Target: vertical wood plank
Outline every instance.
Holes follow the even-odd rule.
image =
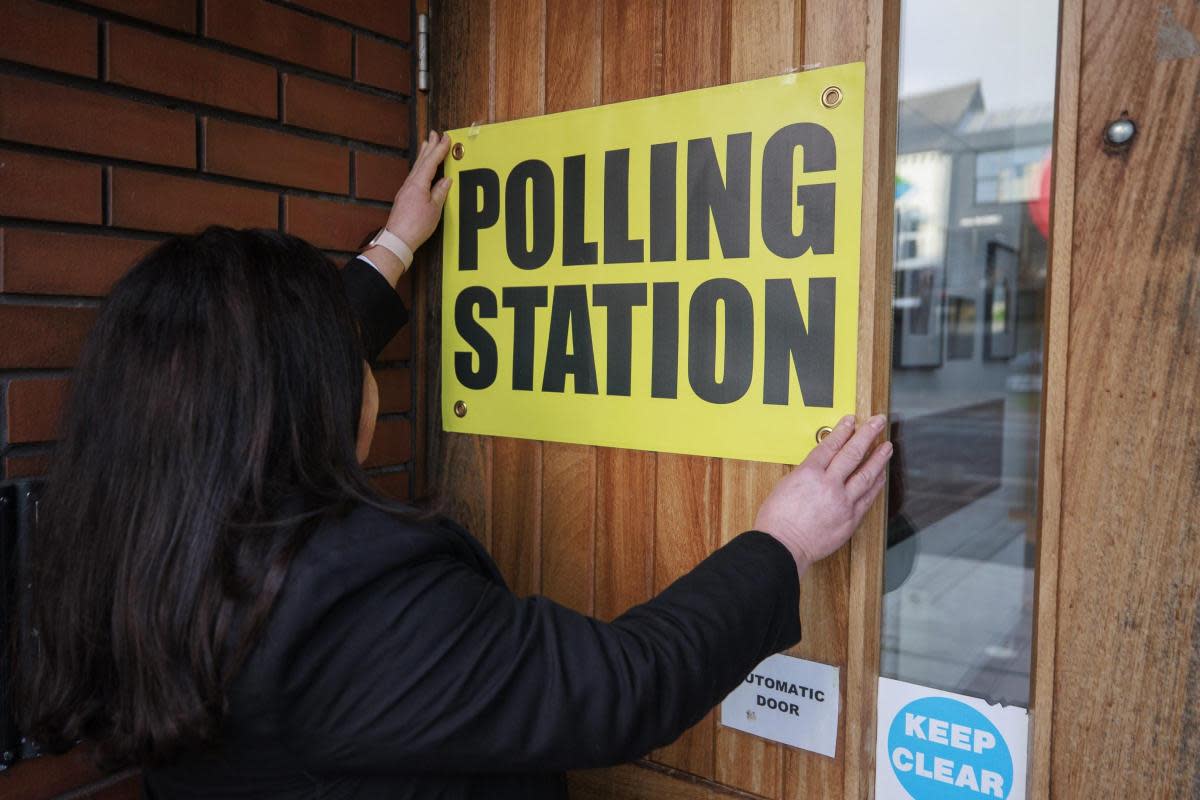
[[[1066,422],[1067,361],[1069,341],[1072,250],[1074,213],[1076,142],[1078,134],[1079,88],[1082,52],[1083,0],[1064,0],[1061,7],[1052,185],[1052,227],[1047,282],[1044,377],[1039,485],[1041,489],[1035,598],[1027,797],[1048,797],[1050,789],[1053,698],[1063,475],[1063,451]]]
[[[513,591],[522,597],[541,591],[541,547],[543,446],[541,442],[509,438],[494,438],[492,445],[492,520],[491,553]],[[540,114],[544,111],[545,25],[544,0],[504,0],[499,6],[493,5],[494,25],[493,60],[493,121],[497,122]]]
[[[866,90],[862,200],[859,326],[856,412],[860,419],[889,409],[892,317],[893,195],[898,79],[900,3],[889,0],[806,0],[805,11],[804,62],[828,65],[860,60],[866,62]],[[822,793],[856,799],[873,797],[876,702],[880,657],[882,581],[886,531],[886,503],[882,494],[868,513],[852,541],[819,576],[826,583],[823,597],[844,598],[845,606],[835,606],[844,627],[839,641],[826,640],[831,656],[835,651],[844,668],[842,690],[843,712],[838,744],[840,774],[830,769],[827,761],[815,765],[812,758],[794,755],[788,765],[789,797],[802,798]]]
[[[1200,5],[1193,0],[1165,0],[1134,12],[1119,0],[1087,0],[1082,30],[1071,269],[1080,279],[1071,281],[1062,485],[1053,720],[1053,737],[1063,745],[1052,750],[1050,797],[1079,797],[1100,792],[1109,797],[1190,798],[1200,786],[1200,522],[1200,184],[1200,140],[1194,124],[1200,116]],[[1106,153],[1101,136],[1108,122],[1126,113],[1137,123],[1137,136],[1125,150]]]
[[[696,565],[717,547],[719,536],[720,482],[721,462],[717,459],[659,454],[656,473],[656,511],[654,591],[659,592]],[[714,744],[716,711],[712,711],[672,744],[655,752],[652,760],[707,778],[714,778]]]
[[[846,667],[850,547],[846,547],[812,567],[805,576],[801,592],[801,619],[804,626],[804,640],[794,649],[797,656]],[[825,66],[865,59],[867,0],[804,0],[803,42],[799,45],[804,63]],[[873,337],[874,299],[872,293],[874,282],[872,242],[867,235],[873,220],[870,203],[875,194],[873,182],[877,176],[870,172],[871,159],[866,148],[864,152],[864,181],[861,250],[859,355],[856,408],[862,418],[864,393],[869,398]],[[831,760],[803,751],[789,750],[785,759],[785,797],[835,796],[841,792],[845,762],[845,712],[847,671],[842,669],[842,696],[843,710],[839,726],[836,759]],[[864,147],[873,132],[868,132]]]
[[[716,732],[715,775],[718,782],[771,798],[780,797],[782,791],[783,749],[779,744],[719,725]],[[758,507],[774,485],[787,471],[782,465],[725,460],[721,472],[720,501],[721,507],[720,540],[724,543],[752,527]]]
[[[491,104],[490,87],[492,37],[489,0],[442,0],[437,9],[439,17],[454,24],[433,24],[431,49],[434,80],[439,89],[429,111],[439,130],[445,130],[488,119]],[[488,437],[441,433],[441,358],[429,358],[425,377],[425,417],[437,433],[426,437],[426,464],[430,474],[426,485],[439,488],[439,506],[473,533],[486,547],[491,545],[492,445]],[[440,353],[441,268],[440,253],[432,257],[423,284],[429,317],[424,345],[429,352]]]
[[[729,17],[729,81],[736,82],[785,73],[794,67],[795,0],[732,0]],[[771,798],[781,797],[783,772],[783,748],[775,743],[718,725],[715,740],[715,775],[718,782]],[[724,543],[752,526],[758,506],[787,469],[779,465],[725,460],[722,467],[720,497],[721,514],[720,541]]]
[[[542,483],[542,592],[552,599],[585,614],[595,614],[594,593],[595,521],[596,517],[596,454],[592,447],[552,444],[544,445]]]
[[[425,378],[429,373],[432,351],[426,346],[430,339],[430,317],[428,305],[430,299],[428,288],[431,273],[440,272],[440,259],[436,252],[440,250],[440,238],[435,238],[431,245],[419,249],[408,278],[412,285],[412,305],[409,324],[413,331],[414,342],[411,365],[412,375],[416,378],[413,382],[413,472],[410,478],[411,497],[417,502],[425,501],[429,492],[429,478],[431,471],[428,461],[429,449],[428,440],[434,433],[426,416],[428,412],[428,390]],[[431,123],[429,93],[417,91],[413,94],[415,122],[413,140],[419,141],[428,135]],[[429,0],[414,0],[414,14],[429,14]]]
[[[650,598],[653,588],[653,547],[655,496],[655,460],[653,454],[612,448],[603,448],[596,451],[597,500],[596,510],[595,615],[601,619],[611,620],[633,606]]]
[[[574,800],[735,800],[745,800],[747,795],[680,773],[668,773],[649,765],[639,763],[634,765],[623,765],[611,769],[582,771],[569,775],[569,796]]]
[[[553,599],[583,613],[594,613],[594,568],[596,504],[596,448],[545,442],[543,446],[542,489],[542,592]],[[550,113],[594,105],[600,101],[601,57],[601,0],[579,0],[569,3],[547,0],[545,12],[545,69],[544,92],[545,112]]]
[[[657,458],[654,571],[654,592],[658,592],[699,563],[719,544],[721,460],[661,453]],[[721,64],[727,7],[725,0],[666,0],[664,9],[663,90],[668,93],[717,85],[727,80],[727,64]],[[652,755],[655,761],[708,778],[714,777],[715,710],[675,742]]]
[[[653,589],[655,486],[655,454],[600,447],[597,451],[597,500],[595,586],[597,617],[612,619],[630,607],[649,598]],[[630,0],[604,3],[602,23],[603,50],[602,100],[606,103],[654,95],[661,92],[662,0]]]

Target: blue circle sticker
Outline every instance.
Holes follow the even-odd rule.
[[[1010,796],[1013,778],[1013,760],[1007,744],[997,728],[986,716],[966,703],[946,697],[924,697],[908,703],[894,717],[888,731],[887,755],[891,768],[902,787],[916,800],[978,800],[985,797],[1004,800]]]

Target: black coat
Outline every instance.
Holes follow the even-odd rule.
[[[797,571],[786,548],[767,534],[751,531],[734,538],[654,598],[606,624],[541,597],[518,598],[509,591],[491,558],[471,535],[448,520],[415,523],[363,506],[341,518],[324,522],[293,561],[263,636],[233,684],[226,736],[217,752],[190,755],[170,766],[145,771],[145,787],[150,798],[560,798],[566,795],[564,770],[619,764],[671,742],[729,693],[760,660],[799,641]],[[348,290],[361,316],[368,349],[376,354],[395,329],[372,318],[383,307],[396,314],[398,298],[370,267],[356,260],[347,269]],[[370,290],[356,297],[355,281]]]

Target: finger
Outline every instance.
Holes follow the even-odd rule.
[[[432,140],[433,132],[431,131],[430,136],[426,137],[419,145],[417,157],[414,161],[413,168],[413,172],[416,172],[427,159],[432,149]]]
[[[846,483],[846,489],[851,500],[855,501],[869,491],[884,471],[893,451],[893,445],[889,442],[884,442],[875,449],[866,461],[849,479]]]
[[[830,462],[839,450],[850,438],[854,431],[854,425],[855,419],[853,415],[847,415],[840,420],[831,431],[810,454],[807,460],[823,470],[827,468]]]
[[[854,503],[854,512],[856,517],[861,520],[880,493],[886,484],[886,472],[881,472],[867,492]]]
[[[870,418],[865,425],[861,426],[844,446],[840,448],[829,464],[827,471],[844,482],[859,466],[870,450],[871,443],[882,431],[884,424],[884,418],[881,414]]]
[[[453,181],[448,177],[442,177],[434,186],[431,192],[431,198],[434,204],[440,208],[444,205]]]
[[[437,141],[425,149],[425,158],[421,159],[414,166],[413,173],[422,181],[422,185],[428,185],[432,183],[434,175],[438,167],[444,160],[450,148],[450,136],[443,136]]]

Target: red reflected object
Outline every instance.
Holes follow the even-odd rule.
[[[1045,239],[1049,239],[1050,201],[1052,166],[1051,155],[1048,153],[1040,165],[1041,171],[1038,195],[1027,203],[1031,221]]]

